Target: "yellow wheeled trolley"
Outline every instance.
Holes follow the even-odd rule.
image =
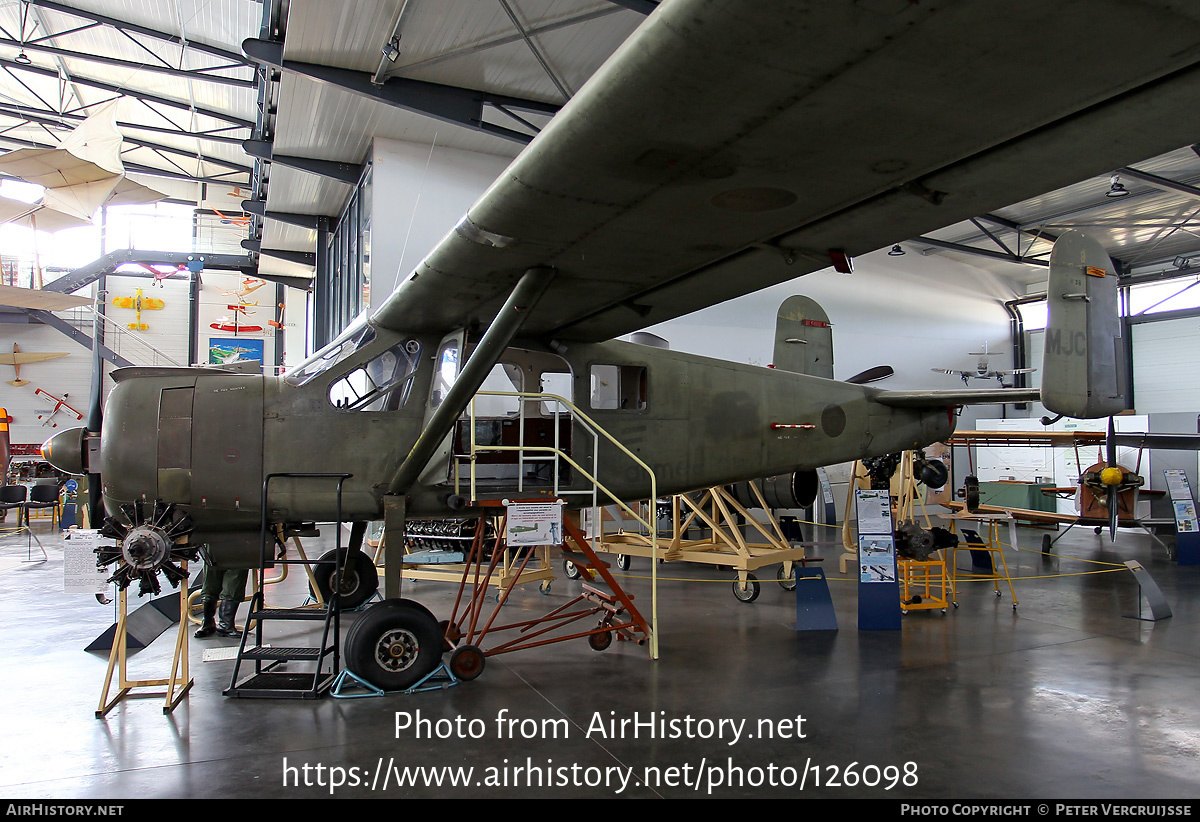
[[[901,595],[901,611],[906,614],[910,611],[940,609],[944,615],[947,610],[946,564],[943,559],[922,561],[899,558],[898,563]]]

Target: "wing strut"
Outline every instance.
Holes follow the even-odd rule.
[[[408,455],[395,473],[388,488],[389,495],[406,493],[471,399],[523,324],[553,278],[555,269],[542,267],[528,269],[522,276],[503,307],[463,367],[462,371],[442,402],[433,414]]]

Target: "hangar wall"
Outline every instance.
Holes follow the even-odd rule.
[[[398,280],[409,273],[457,223],[468,209],[509,164],[508,158],[468,151],[394,140],[375,138],[373,145],[371,308],[376,308],[389,296]]]

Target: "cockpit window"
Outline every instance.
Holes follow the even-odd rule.
[[[283,378],[289,385],[302,386],[344,360],[356,351],[368,344],[375,338],[375,331],[368,325],[364,314],[341,333],[336,339],[314,354],[307,360],[284,374]]]
[[[372,411],[394,411],[404,406],[408,399],[416,370],[419,363],[420,345],[416,339],[395,345],[335,382],[330,387],[330,400],[336,407],[347,410]]]

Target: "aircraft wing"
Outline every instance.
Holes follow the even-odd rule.
[[[855,256],[1196,141],[1193,123],[1177,113],[1193,108],[1200,79],[1200,6],[1173,2],[921,2],[902,0],[838,3],[771,0],[749,3],[666,0],[537,136],[414,272],[403,272],[397,288],[375,315],[377,323],[400,330],[444,330],[492,318],[523,270],[550,265],[559,272],[521,334],[596,342],[829,266],[831,249]]]
[[[0,306],[57,311],[92,304],[92,298],[57,293],[51,291],[23,288],[14,286],[0,285]]]

